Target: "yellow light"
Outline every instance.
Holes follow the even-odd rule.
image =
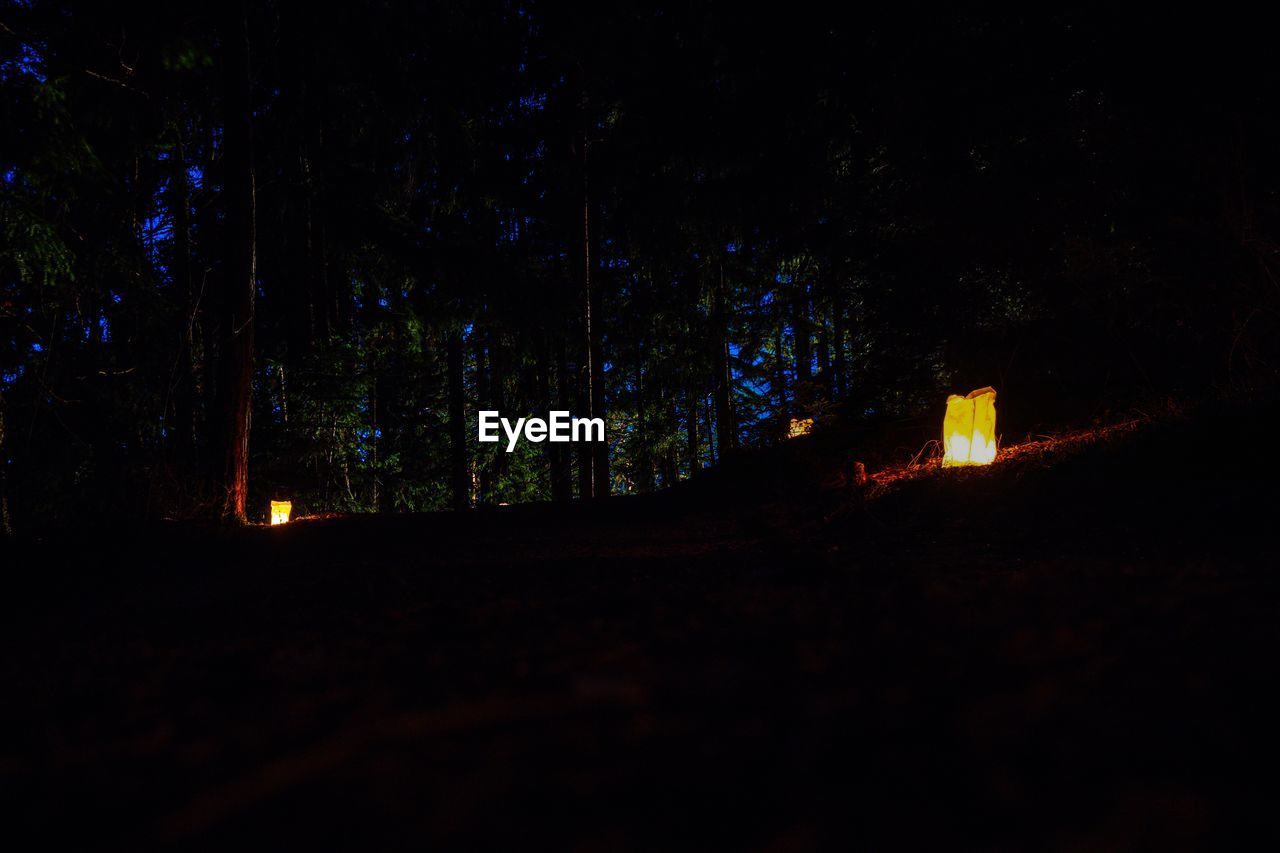
[[[812,418],[791,418],[789,427],[788,438],[794,438],[810,434],[812,431],[814,422]]]
[[[947,399],[947,408],[943,428],[944,455],[943,462],[944,467],[967,465],[982,465],[991,464],[997,456],[995,389],[988,387],[973,391],[966,396],[952,395]]]
[[[290,519],[291,511],[291,501],[277,501],[273,500],[271,503],[271,524],[275,525],[287,523]]]

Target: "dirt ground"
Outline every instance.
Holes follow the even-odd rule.
[[[936,472],[879,489],[872,498],[800,481],[743,496],[753,467],[669,494],[578,508],[518,507],[456,515],[323,519],[224,535],[173,525],[18,543],[3,551],[3,795],[10,833],[35,830],[45,846],[133,849],[162,840],[210,850],[252,845],[613,850],[648,849],[978,848],[996,850],[1214,849],[1275,834],[1277,593],[1275,406],[1256,404],[1143,426],[1112,439],[1025,455],[980,471]],[[805,470],[832,468],[819,453]]]

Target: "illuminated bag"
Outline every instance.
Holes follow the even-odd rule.
[[[947,400],[947,407],[943,426],[944,466],[973,465],[985,465],[993,462],[997,452],[995,399],[996,391],[990,386],[970,392],[967,396],[951,395]]]

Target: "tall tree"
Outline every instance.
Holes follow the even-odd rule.
[[[191,220],[191,197],[183,127],[176,122],[173,131],[173,147],[170,154],[171,166],[169,177],[169,204],[173,218],[173,242],[171,262],[172,285],[176,293],[176,300],[181,307],[181,325],[178,331],[178,353],[171,382],[173,401],[173,417],[172,436],[175,460],[180,471],[190,476],[195,455],[195,404],[196,382],[194,356],[194,331],[198,306],[192,273]]]
[[[450,438],[450,480],[453,509],[458,510],[470,509],[472,484],[466,433],[464,342],[460,330],[449,330],[446,339],[446,351],[448,394],[448,427]]]
[[[6,438],[5,421],[5,406],[4,395],[0,392],[0,536],[11,536],[13,532],[10,519],[9,510],[7,484]]]
[[[220,44],[224,89],[224,120],[222,166],[225,199],[223,297],[221,306],[216,416],[220,426],[214,449],[215,476],[221,501],[221,518],[236,523],[247,523],[247,512],[256,290],[256,193],[253,151],[249,32],[246,3],[228,3],[225,10]]]
[[[726,290],[723,259],[717,265],[712,286],[711,335],[708,342],[712,352],[713,378],[713,396],[715,412],[717,441],[720,455],[733,450],[737,444],[732,397],[729,337],[729,319],[726,301]]]

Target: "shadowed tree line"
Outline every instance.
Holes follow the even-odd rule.
[[[1017,18],[802,10],[756,17],[729,3],[603,4],[592,10],[551,3],[352,3],[324,11],[288,0],[158,5],[9,1],[0,10],[0,515],[5,531],[117,516],[260,519],[271,496],[292,497],[296,511],[407,511],[642,492],[666,487],[738,450],[781,441],[793,416],[825,424],[930,414],[943,394],[993,383],[1011,401],[1010,427],[1090,417],[1145,397],[1271,383],[1277,362],[1277,86],[1261,31],[1030,11]],[[608,445],[521,444],[515,453],[474,440],[480,408],[515,418],[560,409],[607,419]]]

